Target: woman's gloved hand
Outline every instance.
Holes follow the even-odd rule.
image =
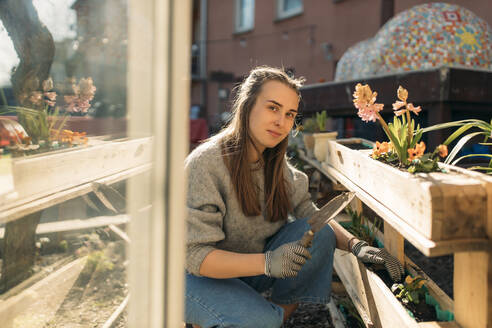
[[[270,277],[279,278],[285,278],[296,277],[298,273],[307,260],[311,258],[311,255],[308,250],[297,241],[285,244],[272,251],[267,251],[265,254],[265,274]]]
[[[368,263],[384,264],[385,267],[389,274],[391,278],[394,282],[401,282],[405,274],[404,269],[401,263],[395,257],[390,254],[383,248],[370,247],[366,241],[360,241],[352,246],[351,251],[355,256],[363,262]]]

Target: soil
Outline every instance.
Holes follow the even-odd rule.
[[[73,328],[100,327],[104,324],[125,298],[128,293],[128,287],[126,281],[126,258],[124,241],[107,238],[102,238],[96,233],[85,235],[79,235],[69,241],[66,251],[46,254],[46,250],[41,249],[32,272],[36,273],[57,262],[68,263],[78,257],[87,256],[87,261],[82,271],[60,306],[54,317],[45,324],[44,328]],[[123,323],[112,327],[125,327],[126,320]]]
[[[64,328],[101,327],[122,302],[128,293],[128,287],[126,283],[126,277],[124,241],[106,243],[104,248],[99,251],[93,251],[89,255],[87,263],[82,272],[57,312],[54,319],[47,323],[44,328]],[[82,250],[83,253],[88,250]]]
[[[425,298],[421,297],[419,300],[419,304],[410,303],[406,304],[397,298],[400,303],[404,307],[412,313],[416,321],[418,322],[437,321],[437,318],[435,308],[432,306],[425,303]],[[376,265],[368,266],[368,267],[373,269],[373,270],[382,280],[390,290],[393,283],[389,275],[385,269],[380,267]],[[392,294],[398,294],[398,290]]]

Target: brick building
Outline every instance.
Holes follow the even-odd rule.
[[[221,114],[228,109],[230,92],[234,85],[253,67],[259,65],[282,66],[307,79],[307,84],[333,80],[337,62],[347,49],[358,42],[374,36],[381,26],[394,15],[420,4],[440,1],[408,0],[260,0],[194,0],[193,50],[191,104],[200,108],[200,116],[206,118],[212,130],[217,123]],[[460,5],[472,11],[492,25],[492,11],[487,10],[489,0],[471,0],[467,1],[447,0],[447,3]]]

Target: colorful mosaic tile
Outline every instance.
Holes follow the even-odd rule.
[[[492,70],[492,29],[486,22],[470,11],[460,6],[443,3],[431,3],[414,7],[395,16],[383,26],[373,38],[358,43],[347,50],[338,63],[335,77],[336,81],[356,79],[377,75],[425,69],[444,66],[476,68]]]

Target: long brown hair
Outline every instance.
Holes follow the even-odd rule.
[[[264,66],[253,69],[245,80],[236,88],[236,92],[232,107],[233,118],[227,126],[219,133],[225,163],[229,171],[234,189],[243,211],[246,216],[256,216],[261,214],[261,207],[258,197],[258,193],[252,179],[251,168],[248,161],[250,148],[247,143],[252,143],[254,149],[257,149],[249,133],[249,119],[251,111],[255,104],[263,84],[269,81],[278,81],[293,89],[300,98],[300,89],[305,79],[290,77],[281,69]],[[288,138],[286,138],[273,148],[266,148],[259,158],[264,170],[265,215],[267,220],[273,222],[286,219],[288,214],[292,210],[292,206],[289,195],[288,186],[284,178],[284,159],[288,143]]]

